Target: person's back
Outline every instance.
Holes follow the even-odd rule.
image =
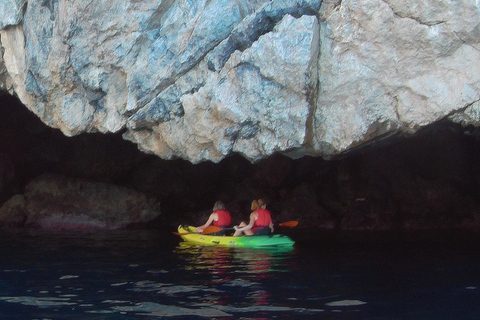
[[[258,200],[253,200],[251,206],[252,211],[250,215],[250,219],[248,224],[242,221],[238,226],[234,226],[235,231],[234,236],[238,236],[242,234],[242,233],[249,236],[254,235],[270,235],[273,231],[273,225],[270,211],[266,209],[266,205],[262,198]]]
[[[268,209],[264,209],[261,208],[257,209],[253,212],[257,213],[257,218],[255,222],[254,227],[267,227],[270,225],[271,221],[271,214],[269,210]]]
[[[213,222],[213,225],[216,226],[224,228],[230,226],[231,222],[231,217],[230,212],[224,209],[218,209],[214,211],[217,215],[218,216],[218,220]]]
[[[269,210],[263,207],[264,208],[260,207],[262,208],[259,208],[254,211],[257,215],[254,225],[252,229],[254,235],[270,235],[271,233],[271,229],[270,227],[272,223],[271,216],[271,214]]]
[[[195,232],[202,233],[204,229],[211,225],[216,226],[223,228],[230,226],[231,220],[230,212],[226,210],[224,202],[218,201],[214,205],[212,212],[209,217],[206,223],[202,226],[195,228]],[[225,235],[225,230],[223,229],[219,231],[212,234],[213,235]]]

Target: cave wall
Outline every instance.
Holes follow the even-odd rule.
[[[252,199],[265,198],[277,221],[300,220],[299,228],[320,228],[326,230],[401,230],[448,229],[477,230],[480,226],[480,195],[479,191],[480,171],[480,144],[477,130],[473,127],[467,129],[447,122],[440,123],[412,137],[405,137],[375,144],[334,160],[328,160],[307,156],[294,160],[278,153],[254,164],[239,155],[233,155],[217,163],[209,162],[194,164],[182,159],[166,160],[140,152],[135,145],[122,139],[121,134],[84,134],[68,138],[58,130],[46,126],[17,99],[9,95],[1,95],[0,100],[0,197],[2,205],[12,199],[18,202],[18,195],[28,194],[41,177],[57,175],[63,178],[56,180],[60,186],[66,186],[66,179],[84,179],[84,189],[93,190],[92,183],[126,188],[142,194],[148,198],[135,197],[142,200],[156,202],[159,214],[141,223],[142,227],[175,227],[181,223],[200,224],[204,222],[216,200],[223,200],[231,211],[235,223],[247,217]],[[17,226],[23,226],[25,219],[13,219],[10,211],[9,220],[0,211],[0,221],[15,221]],[[36,200],[37,207],[31,205],[37,212],[47,204]],[[68,203],[68,197],[63,197],[61,202]]]

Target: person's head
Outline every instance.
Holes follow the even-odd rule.
[[[216,210],[225,210],[225,204],[221,201],[216,201],[213,208],[214,212]]]
[[[264,209],[266,208],[266,204],[263,199],[259,199],[258,202],[259,209],[260,208]]]
[[[253,200],[251,204],[251,210],[253,211],[259,208],[259,204],[257,200]]]

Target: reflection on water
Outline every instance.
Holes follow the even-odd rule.
[[[2,236],[3,244],[0,248],[0,319],[103,320],[118,320],[207,318],[224,319],[324,319],[333,320],[356,319],[480,319],[480,254],[476,245],[439,249],[438,245],[421,247],[417,244],[380,247],[348,245],[344,246],[308,246],[304,243],[288,249],[260,249],[205,247],[190,244],[154,231],[127,231],[106,234],[84,233],[46,234],[25,231]]]
[[[241,273],[252,274],[254,278],[261,278],[269,275],[273,276],[275,272],[289,272],[289,267],[284,260],[294,251],[293,247],[281,248],[274,247],[258,249],[202,246],[181,241],[175,250],[185,262],[184,266],[186,270],[195,270],[208,269],[212,274],[221,277],[227,277],[233,274]]]
[[[199,278],[212,280],[209,286],[215,285],[216,290],[212,294],[208,302],[217,305],[241,304],[248,306],[250,312],[257,306],[268,306],[272,307],[275,303],[272,299],[271,293],[263,287],[261,281],[275,278],[278,273],[288,273],[292,267],[290,258],[294,248],[264,248],[260,249],[202,246],[185,242],[180,242],[175,251],[184,262],[182,265],[185,270],[194,272]],[[241,293],[241,297],[236,297],[235,293]],[[278,311],[278,307],[269,309]]]
[[[4,246],[0,248],[0,319],[102,319],[158,319],[166,317],[182,318],[191,317],[226,319],[236,318],[255,319],[281,317],[286,319],[315,314],[320,311],[288,299],[295,296],[295,292],[278,294],[283,290],[283,282],[277,280],[296,268],[293,249],[249,249],[195,246],[177,240],[170,242],[161,233],[133,231],[106,234],[86,233],[64,233],[21,232],[4,236]]]

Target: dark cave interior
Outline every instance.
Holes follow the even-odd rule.
[[[26,184],[35,177],[47,172],[125,186],[153,196],[160,201],[162,214],[159,220],[152,223],[151,228],[160,225],[176,226],[180,223],[202,224],[216,200],[223,200],[231,211],[235,222],[247,217],[251,199],[264,198],[278,220],[299,220],[302,226],[338,230],[362,230],[445,229],[450,228],[480,230],[480,143],[476,128],[465,128],[443,121],[431,126],[411,137],[398,137],[387,142],[375,144],[335,160],[307,157],[294,160],[281,155],[275,155],[254,164],[237,155],[225,159],[218,164],[207,162],[194,165],[184,160],[165,160],[140,152],[135,145],[122,139],[121,134],[107,134],[95,133],[66,137],[58,130],[46,126],[14,97],[4,93],[0,98],[0,205],[17,193],[22,193]]]

